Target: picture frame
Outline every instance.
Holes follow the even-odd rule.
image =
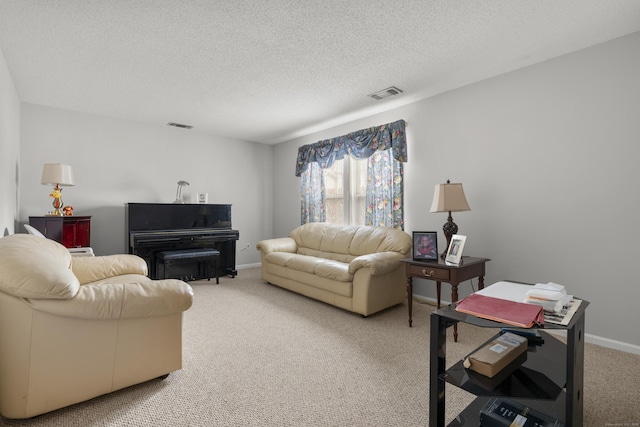
[[[434,261],[438,260],[439,254],[438,255],[437,232],[433,231],[413,231],[413,246],[412,250],[413,254],[413,260],[418,261]]]
[[[208,202],[208,193],[197,193],[197,203],[200,204],[207,204]]]
[[[445,262],[453,264],[459,265],[462,258],[463,249],[466,242],[466,236],[454,234],[452,238],[446,253]]]

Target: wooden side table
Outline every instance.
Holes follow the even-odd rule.
[[[412,312],[413,278],[420,278],[430,280],[436,282],[437,299],[437,307],[440,308],[441,302],[441,282],[450,283],[452,292],[451,302],[458,302],[458,285],[462,282],[478,277],[478,289],[484,289],[485,263],[491,260],[486,258],[463,257],[459,265],[451,265],[446,263],[441,258],[437,261],[416,261],[412,259],[402,259],[406,267],[409,326],[412,327]],[[454,324],[454,341],[457,341],[457,326]]]

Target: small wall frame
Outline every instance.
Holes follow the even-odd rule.
[[[437,261],[439,256],[438,252],[437,237],[437,232],[433,231],[413,231],[413,260],[418,261]]]

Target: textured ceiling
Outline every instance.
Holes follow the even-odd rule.
[[[191,125],[200,132],[264,143],[276,143],[379,112],[640,30],[640,1],[634,0],[340,0],[0,0],[0,45],[21,101],[163,125],[171,121]],[[366,95],[393,85],[405,93],[377,102]]]

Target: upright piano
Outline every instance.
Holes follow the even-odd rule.
[[[231,204],[183,204],[161,203],[127,203],[125,216],[129,254],[139,255],[147,262],[150,278],[157,279],[157,255],[160,251],[200,248],[216,249],[221,252],[217,270],[221,276],[228,275],[234,278],[237,273],[235,265],[236,242],[239,238],[239,231],[231,229]],[[198,264],[183,264],[181,276],[200,280]]]

